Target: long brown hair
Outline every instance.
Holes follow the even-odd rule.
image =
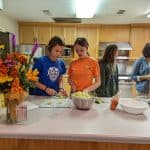
[[[109,45],[108,45],[105,50],[103,57],[100,61],[100,62],[108,64],[108,63],[113,64],[115,60],[115,55],[117,50],[118,52],[118,48],[117,45],[113,44]]]

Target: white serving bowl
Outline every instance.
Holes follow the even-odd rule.
[[[91,108],[95,100],[94,98],[81,98],[74,96],[72,96],[72,98],[73,102],[76,107],[76,108],[84,110],[87,110]]]
[[[129,113],[134,114],[141,114],[150,106],[145,102],[144,102],[136,100],[122,100],[124,101],[120,101],[119,103],[123,110]]]

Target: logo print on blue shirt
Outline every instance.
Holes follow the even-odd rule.
[[[48,75],[50,80],[54,82],[55,81],[56,81],[59,75],[59,72],[58,68],[54,67],[50,67],[48,71]]]

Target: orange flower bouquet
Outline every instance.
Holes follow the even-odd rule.
[[[16,106],[20,104],[27,96],[29,87],[33,87],[38,80],[37,74],[38,76],[38,70],[34,70],[30,69],[31,61],[32,58],[34,54],[38,47],[38,44],[36,43],[33,48],[31,55],[27,56],[16,52],[12,53],[8,53],[7,50],[3,49],[4,48],[0,49],[0,91],[1,93],[5,93],[5,99],[7,110],[7,119],[11,122],[16,122],[16,109],[15,111]]]

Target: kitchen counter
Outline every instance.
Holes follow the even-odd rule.
[[[126,144],[126,146],[131,145],[136,145],[134,148],[139,144],[140,146],[144,145],[146,149],[150,148],[150,108],[143,114],[139,115],[135,115],[129,114],[125,112],[119,107],[114,111],[109,110],[109,99],[106,103],[98,104],[94,104],[92,109],[88,111],[84,111],[78,110],[74,108],[38,108],[28,111],[28,120],[21,124],[11,125],[7,125],[1,117],[0,124],[0,147],[3,146],[4,141],[8,143],[14,142],[23,141],[27,144],[31,144],[30,142],[26,142],[30,139],[33,144],[36,140],[42,142],[45,140],[49,143],[48,141],[52,141],[57,143],[58,141],[66,143],[73,140],[76,144],[76,141],[90,144],[94,142],[99,143],[107,144],[122,143]],[[35,103],[35,104],[39,104],[43,101],[44,97],[38,97],[30,96],[28,100]],[[142,148],[142,150],[147,150],[143,148]],[[125,98],[121,100],[126,100]],[[108,149],[105,147],[106,150]]]

